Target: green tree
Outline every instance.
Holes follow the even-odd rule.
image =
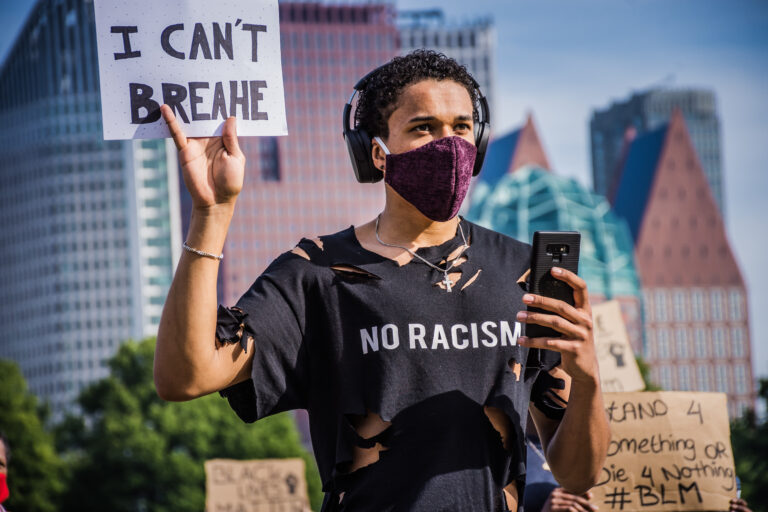
[[[44,512],[59,510],[58,500],[65,487],[65,467],[56,453],[52,436],[44,428],[44,423],[48,410],[39,405],[36,397],[28,392],[27,385],[16,363],[6,360],[0,360],[0,428],[6,435],[11,446],[12,455],[8,469],[8,483],[10,490],[10,497],[5,505],[10,510],[24,510]]]
[[[661,387],[651,381],[650,374],[650,365],[646,362],[642,356],[637,355],[635,356],[638,367],[642,377],[645,384],[645,391],[660,391],[663,389]]]
[[[199,511],[204,509],[205,487],[204,461],[213,458],[248,459],[302,457],[307,464],[307,479],[313,508],[318,510],[321,500],[320,482],[314,460],[301,445],[298,432],[290,415],[283,414],[263,419],[251,425],[243,423],[229,407],[227,401],[216,394],[181,403],[165,402],[156,395],[152,377],[154,337],[142,341],[124,343],[110,363],[111,375],[83,390],[79,398],[83,415],[69,417],[57,428],[59,445],[72,469],[73,480],[64,500],[62,510],[81,511],[141,511],[164,512]]]
[[[754,411],[748,410],[743,417],[734,421],[731,425],[731,437],[737,474],[742,482],[742,496],[749,504],[753,512],[768,512],[768,420],[759,421]],[[759,389],[759,397],[768,407],[768,379],[761,379]]]

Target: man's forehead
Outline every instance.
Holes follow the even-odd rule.
[[[463,85],[451,80],[436,81],[430,79],[411,84],[402,91],[393,114],[410,119],[437,115],[455,117],[471,117],[473,108],[469,93]]]

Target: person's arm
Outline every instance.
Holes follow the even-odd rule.
[[[163,309],[158,331],[154,363],[154,380],[158,395],[165,400],[187,400],[219,390],[248,378],[253,350],[244,353],[239,344],[215,343],[217,312],[217,278],[220,262],[215,259],[183,251]],[[192,197],[193,207],[190,226],[186,242],[191,247],[212,254],[221,254],[237,197],[243,185],[245,158],[238,145],[235,118],[226,120],[221,137],[203,138],[186,138],[169,107],[164,105],[160,108],[178,149],[185,184]]]
[[[550,419],[534,406],[530,407],[532,417],[539,433],[548,463],[555,478],[570,493],[580,495],[589,490],[597,480],[607,454],[610,432],[602,396],[594,341],[591,310],[586,283],[578,276],[564,269],[553,269],[552,276],[569,284],[574,289],[574,307],[562,301],[527,293],[523,302],[556,314],[522,312],[518,314],[518,319],[525,322],[550,327],[563,334],[562,338],[520,338],[523,346],[558,351],[561,356],[561,365],[550,372],[552,376],[562,379],[566,382],[565,390],[555,391],[568,404],[561,421]]]

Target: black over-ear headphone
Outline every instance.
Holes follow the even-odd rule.
[[[359,183],[373,183],[383,179],[383,172],[375,167],[371,153],[372,148],[371,137],[363,130],[351,126],[350,117],[353,99],[357,93],[365,89],[371,76],[377,73],[382,68],[379,67],[368,73],[355,84],[353,93],[343,109],[343,134],[356,177]],[[481,115],[481,119],[474,123],[475,143],[477,151],[473,172],[473,176],[478,175],[482,167],[490,136],[490,122],[489,109],[487,100],[480,90],[477,82],[470,76],[477,94]]]

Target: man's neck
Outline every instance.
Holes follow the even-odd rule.
[[[379,237],[385,242],[411,248],[425,247],[439,245],[455,237],[459,218],[455,217],[445,222],[434,221],[421,214],[414,206],[407,202],[387,187],[386,202],[385,207],[379,218]]]

